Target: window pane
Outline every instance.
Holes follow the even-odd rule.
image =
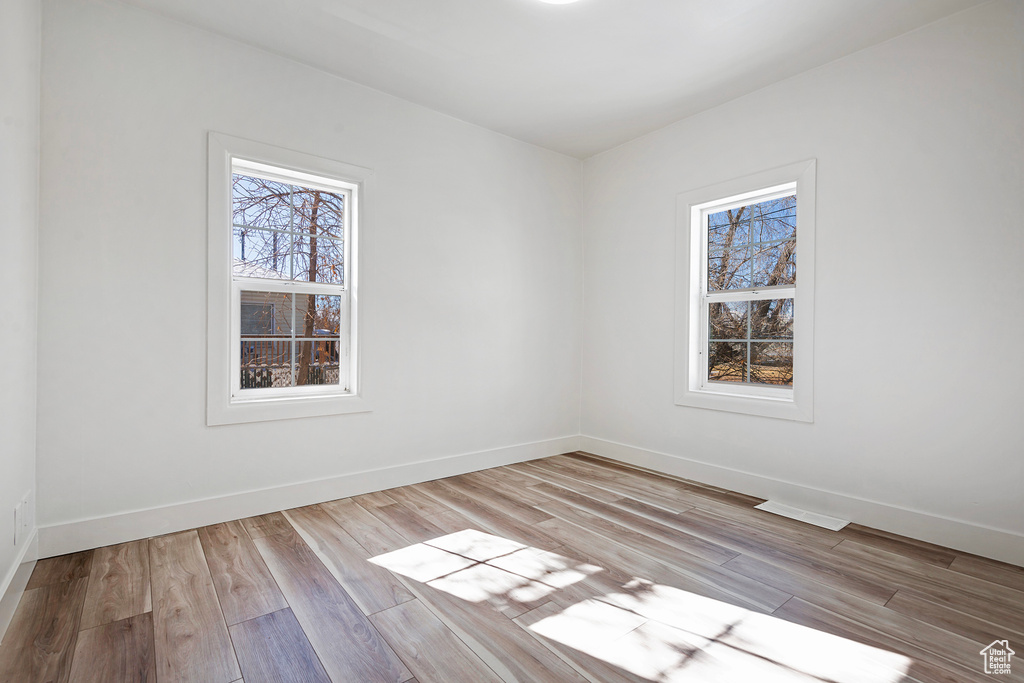
[[[291,186],[287,184],[239,174],[233,174],[233,224],[282,230],[290,230],[292,225],[291,195]]]
[[[289,260],[289,234],[248,228],[237,228],[233,229],[233,275],[238,276],[276,279],[288,279],[290,275]]]
[[[750,214],[749,207],[741,207],[737,209],[708,214],[709,244],[724,247],[739,246],[750,242]]]
[[[271,335],[274,327],[275,307],[273,302],[249,303],[242,302],[241,307],[241,333],[242,337],[257,335]]]
[[[796,198],[794,194],[789,196],[752,205],[749,207],[751,214],[750,240],[752,243],[796,239]]]
[[[240,342],[241,388],[265,388],[291,385],[291,358],[292,354],[291,325],[292,298],[290,294],[254,291],[244,291],[240,293],[241,338]]]
[[[344,285],[343,241],[321,237],[311,237],[307,235],[294,235],[294,259],[295,267],[293,279],[314,282]]]
[[[750,377],[750,382],[755,383],[792,386],[793,381],[793,346],[791,342],[751,342]]]
[[[752,286],[759,287],[796,284],[796,243],[794,239],[789,241],[764,244],[760,244],[753,247],[753,271]]]
[[[293,199],[295,210],[294,225],[293,230],[308,235],[321,235],[339,238],[343,236],[344,194],[331,192],[298,186],[293,186]]]
[[[708,282],[708,291],[714,291],[751,287],[750,266],[750,246],[729,249],[718,247],[709,247]]]
[[[304,294],[295,296],[297,315],[296,319],[301,322],[295,334],[302,339],[296,342],[296,385],[339,384],[340,338],[340,318],[341,296],[312,295]]]
[[[339,384],[338,346],[339,342],[336,338],[319,341],[296,341],[296,386],[315,385]]]
[[[260,388],[323,384],[340,384],[339,364],[341,355],[341,296],[283,293],[259,291],[242,291],[240,295],[241,339],[241,388]]]
[[[793,339],[794,302],[793,298],[756,301],[750,302],[751,308],[751,339]]]
[[[321,336],[338,336],[340,328],[340,314],[341,296],[332,295],[295,294],[294,298],[296,307],[296,337],[308,339]]]
[[[747,342],[711,342],[709,346],[708,379],[712,381],[742,382],[746,381],[747,351]]]
[[[709,339],[746,339],[748,335],[748,316],[749,302],[744,301],[740,302],[714,303],[709,304]]]
[[[781,198],[708,214],[708,292],[744,288],[795,284],[796,216],[796,196],[792,195]]]

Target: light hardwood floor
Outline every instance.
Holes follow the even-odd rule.
[[[704,681],[901,682],[1024,681],[1024,661],[1015,662],[1011,676],[986,676],[980,650],[994,640],[1008,640],[1024,660],[1024,569],[855,525],[835,533],[752,509],[758,499],[621,465],[586,454],[568,454],[39,561],[0,649],[0,681],[262,683],[300,681],[485,683],[491,681]]]

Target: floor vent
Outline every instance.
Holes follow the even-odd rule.
[[[799,509],[769,500],[754,507],[755,508],[831,530],[839,531],[851,522]]]

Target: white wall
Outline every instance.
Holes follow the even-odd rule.
[[[0,386],[0,635],[5,629],[24,584],[16,575],[29,547],[30,533],[13,544],[13,510],[24,494],[35,490],[36,323],[37,223],[38,189],[40,8],[38,0],[6,0],[0,4],[0,216],[0,255],[0,359],[4,359]]]
[[[577,435],[579,431],[581,289],[580,162],[527,145],[272,55],[114,3],[50,0],[44,6],[39,335],[39,490],[41,524],[56,530],[69,523],[424,461]],[[206,424],[206,134],[212,130],[375,169],[374,223],[365,230],[361,297],[364,386],[375,408],[372,413],[207,428]],[[150,514],[135,533],[189,523],[172,508]],[[86,535],[47,542],[43,533],[44,554],[103,539]],[[451,466],[471,470],[488,458],[474,456]],[[368,486],[395,480],[360,478]]]
[[[796,497],[804,504],[861,517],[870,523],[1024,563],[1024,446],[1020,434],[1024,372],[1019,353],[1024,331],[1024,3],[998,0],[728,103],[588,160],[584,165],[585,342],[582,424],[584,447],[745,488],[756,494]],[[812,157],[817,159],[815,423],[805,424],[673,405],[673,310],[675,194]]]

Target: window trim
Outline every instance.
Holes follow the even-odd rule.
[[[359,290],[361,265],[366,253],[367,197],[374,173],[370,169],[210,131],[208,139],[208,208],[207,425],[217,425],[370,411],[364,389],[365,378],[361,372]],[[245,392],[240,397],[238,370],[239,350],[233,336],[240,331],[240,290],[278,291],[319,288],[317,283],[282,281],[256,278],[234,279],[232,271],[232,205],[231,182],[235,159],[245,171],[251,170],[261,177],[273,176],[276,169],[285,169],[275,178],[289,183],[337,191],[336,186],[317,184],[317,178],[329,178],[349,187],[351,198],[345,241],[345,286],[349,311],[349,390],[340,391],[334,386],[301,387],[259,396]]]
[[[675,345],[675,404],[679,405],[808,422],[813,422],[813,341],[815,190],[816,160],[812,159],[683,193],[677,195]],[[797,197],[797,234],[796,267],[798,275],[795,287],[749,288],[735,295],[737,299],[778,298],[776,292],[792,293],[794,301],[794,384],[792,389],[709,382],[707,378],[707,320],[705,306],[707,234],[706,217],[708,213],[788,194],[795,190]]]

